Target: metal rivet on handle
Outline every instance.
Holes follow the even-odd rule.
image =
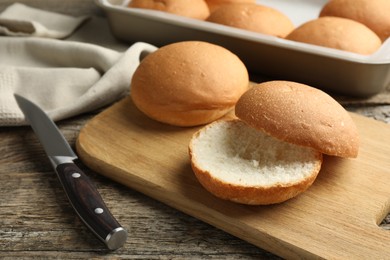
[[[73,179],[74,178],[78,178],[81,177],[81,174],[76,172],[72,174]]]
[[[97,214],[101,214],[105,211],[101,208],[95,208],[94,212]]]

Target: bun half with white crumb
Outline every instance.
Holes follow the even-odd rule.
[[[219,198],[239,203],[253,205],[265,205],[283,202],[296,196],[307,190],[315,180],[321,168],[323,158],[323,154],[352,158],[357,157],[359,146],[359,137],[357,129],[348,112],[331,97],[322,91],[303,84],[286,81],[270,81],[255,86],[242,95],[236,105],[236,113],[237,119],[216,121],[204,127],[194,134],[189,145],[189,151],[192,168],[197,178],[204,188]]]

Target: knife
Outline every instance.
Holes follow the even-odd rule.
[[[15,93],[15,98],[20,108],[43,146],[48,157],[63,187],[72,206],[80,218],[86,225],[109,249],[114,250],[123,246],[127,238],[127,232],[117,221],[110,212],[97,190],[87,176],[75,163],[77,156],[73,151],[68,143],[55,124],[42,109],[27,99]]]

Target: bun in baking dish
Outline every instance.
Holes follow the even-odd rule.
[[[223,5],[229,4],[242,3],[256,3],[256,1],[254,0],[205,0],[205,1],[209,7],[210,11],[211,12],[215,11],[215,10]]]
[[[320,13],[320,16],[334,16],[352,19],[366,25],[368,27],[372,30],[384,41],[390,36],[390,0],[331,0],[323,7]]]
[[[240,59],[235,54],[224,48],[210,43],[195,41],[175,43],[165,46],[150,54],[143,59],[132,78],[130,95],[138,109],[153,119],[165,123],[178,126],[192,126],[205,124],[220,118],[232,109],[239,98],[249,88],[249,78],[247,69]]]
[[[284,202],[300,194],[309,188],[315,180],[321,168],[323,157],[323,153],[345,157],[357,157],[359,145],[359,138],[356,127],[349,115],[335,100],[320,90],[298,83],[286,81],[271,81],[256,85],[243,94],[236,105],[236,115],[238,119],[216,121],[202,128],[193,135],[189,144],[189,154],[192,168],[199,182],[210,192],[219,198],[245,204],[256,205],[264,205]]]
[[[286,39],[294,41],[307,43],[332,48],[352,52],[365,55],[370,55],[379,49],[382,43],[379,37],[374,32],[364,25],[356,21],[344,18],[334,17],[320,17],[320,18],[306,22],[291,32],[286,38]]]
[[[231,4],[222,6],[210,14],[207,21],[251,31],[280,37],[284,37],[294,29],[294,25],[288,17],[279,11],[270,7],[254,4],[243,3],[241,4]]]
[[[248,124],[257,129],[263,131],[280,140],[298,145],[312,148],[328,155],[353,158],[357,157],[359,148],[359,135],[355,124],[346,110],[336,101],[330,96],[321,90],[299,83],[287,81],[270,81],[258,85],[252,88],[242,95],[236,105],[235,110],[236,116]]]
[[[208,6],[204,0],[189,0],[191,1],[185,0],[131,0],[128,5],[128,7],[137,8],[141,8],[157,10],[166,12],[174,14],[188,17],[196,19],[205,20],[209,16],[210,12]]]
[[[208,125],[195,133],[191,140],[189,150],[192,168],[197,178],[204,188],[219,198],[239,203],[253,205],[265,205],[283,202],[294,197],[308,189],[316,178],[320,170],[322,162],[322,154],[312,149],[298,146],[280,141],[253,128],[238,119],[230,121],[220,120]]]

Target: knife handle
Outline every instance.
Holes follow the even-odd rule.
[[[56,171],[71,204],[81,219],[95,234],[98,238],[104,242],[109,249],[114,250],[122,246],[125,242],[127,238],[127,233],[112,215],[97,190],[87,176],[75,163],[63,163],[56,166]]]

